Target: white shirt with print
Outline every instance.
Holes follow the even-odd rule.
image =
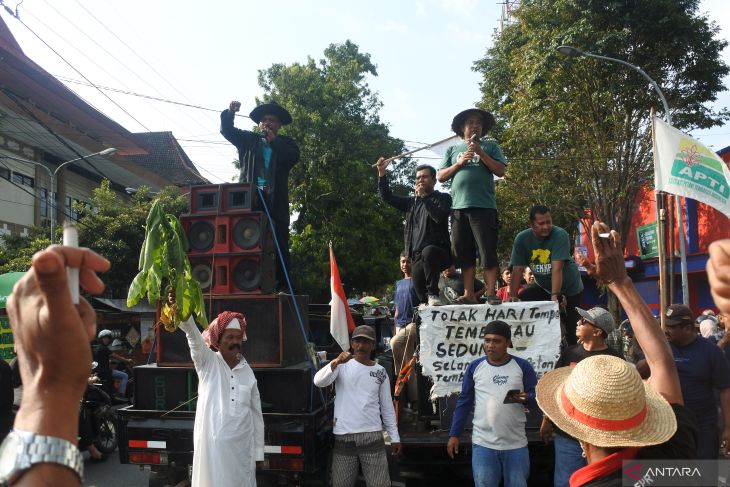
[[[319,387],[326,387],[334,382],[336,394],[335,403],[335,411],[334,434],[339,435],[351,433],[382,431],[384,424],[392,442],[396,443],[400,442],[390,388],[389,379],[385,370],[382,366],[377,364],[370,366],[362,364],[353,358],[346,362],[337,366],[333,372],[330,363],[318,371],[314,378],[314,383]]]

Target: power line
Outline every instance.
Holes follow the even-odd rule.
[[[50,206],[52,211],[56,211],[61,210],[62,214],[70,219],[73,219],[71,215],[67,212],[65,207],[59,207],[55,200],[55,195],[49,190],[50,197],[46,199],[46,203]],[[35,201],[35,199],[40,199],[40,196],[39,196],[13,181],[8,179],[0,178],[2,180],[4,180],[33,197]],[[0,164],[6,168],[10,171],[14,170],[9,166],[1,161],[0,160]],[[35,208],[35,204],[31,205],[27,204]],[[13,203],[22,204],[24,203],[14,202]]]
[[[170,87],[189,102],[189,98],[159,72],[157,71],[155,67],[138,54],[135,49],[134,49],[125,42],[103,23],[98,19],[79,2],[79,0],[76,0],[77,4],[89,14],[93,18],[116,38],[138,58],[153,72]],[[139,34],[135,31],[134,26],[125,20],[123,15],[116,8],[113,2],[107,2],[109,7],[117,13],[117,18],[120,19],[126,23],[130,31],[136,34],[143,44],[145,43]]]
[[[129,71],[140,80],[145,83],[147,82],[98,42],[92,37],[88,35],[85,31],[78,27],[76,23],[68,19],[65,15],[46,0],[46,4],[75,29],[92,42],[108,56]],[[125,86],[114,74],[108,71],[91,57],[87,55],[75,45],[69,42],[65,37],[58,34],[53,28],[46,24],[41,20],[29,13],[35,19],[48,30],[67,43],[71,47],[119,84]],[[165,115],[154,105],[147,103],[148,106],[163,116]]]
[[[131,52],[135,56],[139,59],[164,82],[187,101],[187,105],[191,105],[189,97],[185,96],[182,92],[159,72],[152,64],[148,62],[134,49],[109,28],[102,20],[97,17],[77,0],[77,4],[93,19]],[[207,127],[201,122],[200,117],[194,117],[187,111],[181,109],[182,105],[178,104],[174,107],[191,121],[205,130]],[[164,99],[162,93],[158,90],[156,86],[144,79],[137,76],[140,79],[158,95],[160,99]],[[113,4],[109,5],[117,14],[117,18],[124,20],[124,16],[114,8]],[[227,156],[217,149],[213,149],[215,153],[222,157]],[[136,76],[136,72],[122,64]],[[219,112],[219,110],[208,109],[204,111]],[[130,26],[130,31],[134,32],[133,26]]]
[[[112,179],[100,171],[93,163],[86,159],[86,157],[81,154],[72,146],[56,133],[34,114],[34,113],[18,100],[16,95],[11,91],[6,88],[0,88],[19,108],[25,112],[37,123],[51,134],[64,146],[71,151],[90,166],[94,171],[102,177],[112,181]]]
[[[12,15],[22,25],[55,54],[74,71],[78,74],[92,86],[96,88],[96,86],[82,73],[76,68],[44,40],[26,24],[21,20],[17,13]],[[138,120],[125,109],[105,93],[101,90],[97,88],[100,93],[111,102],[146,130],[151,132],[151,130]]]
[[[49,72],[48,76],[52,78],[56,78],[65,82],[87,86],[93,86],[94,88],[142,98],[166,103],[176,105],[212,112],[220,113],[221,109],[214,109],[188,103],[181,102],[139,93],[112,87],[101,85],[94,85],[90,83],[59,75],[51,75]],[[245,118],[250,118],[249,116],[237,113],[235,116]]]

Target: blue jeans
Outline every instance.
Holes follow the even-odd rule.
[[[120,379],[119,390],[119,395],[124,395],[126,391],[126,388],[128,380],[128,375],[124,372],[116,370],[112,370],[112,379]]]
[[[566,437],[556,433],[554,440],[555,458],[554,481],[554,487],[568,487],[570,476],[579,469],[587,465],[586,459],[582,455],[582,450],[578,441]]]
[[[473,444],[472,453],[472,467],[475,487],[499,487],[501,481],[504,477],[504,487],[526,487],[530,469],[528,447],[506,450],[497,450]]]

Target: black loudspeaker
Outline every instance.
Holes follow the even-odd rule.
[[[255,368],[254,370],[261,399],[262,409],[264,413],[303,413],[311,410],[310,405],[315,409],[322,404],[322,395],[317,387],[312,384],[312,364],[308,362],[302,362],[283,368]]]
[[[190,203],[191,214],[214,214],[243,213],[250,211],[253,201],[255,201],[255,188],[249,183],[232,183],[228,184],[191,186]]]
[[[272,263],[273,258],[263,253],[253,254],[197,256],[191,253],[190,257],[192,276],[200,283],[203,293],[215,295],[250,294],[267,294],[273,292],[275,284],[275,268]]]
[[[160,366],[191,366],[193,365],[187,338],[184,332],[178,328],[172,333],[166,331],[162,325],[156,327],[156,350],[157,364]]]
[[[247,339],[242,348],[242,353],[252,367],[281,367],[291,365],[306,360],[306,341],[302,335],[293,301],[289,295],[276,295],[264,296],[251,295],[235,297],[214,297],[206,301],[206,309],[211,320],[222,311],[242,312],[247,321]],[[296,296],[296,302],[299,307],[307,337],[310,335],[307,310],[308,304],[308,296]]]
[[[307,360],[306,341],[302,333],[294,306],[295,302],[289,295],[246,295],[242,296],[215,297],[206,299],[205,305],[208,318],[211,321],[223,311],[241,312],[246,318],[248,340],[243,344],[242,353],[251,366],[255,368],[276,367],[285,367]],[[193,365],[185,333],[179,329],[172,333],[167,332],[161,326],[157,328],[157,363],[161,366],[186,366]],[[296,296],[296,302],[299,307],[306,336],[310,336],[307,310],[308,306],[308,296]]]
[[[197,396],[198,378],[195,370],[191,367],[158,367],[154,364],[134,367],[133,372],[135,393],[134,398],[134,408],[138,410],[161,410],[168,411],[175,408],[181,411],[195,411],[197,399],[192,399]]]
[[[190,255],[203,254],[223,254],[273,251],[273,240],[268,229],[266,217],[260,212],[225,215],[183,215],[180,221],[188,239]]]

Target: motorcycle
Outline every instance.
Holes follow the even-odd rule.
[[[91,423],[91,430],[93,433],[93,443],[99,451],[105,454],[111,454],[117,449],[117,442],[116,414],[112,407],[113,402],[111,397],[103,388],[101,382],[89,383],[82,399],[82,417]]]

